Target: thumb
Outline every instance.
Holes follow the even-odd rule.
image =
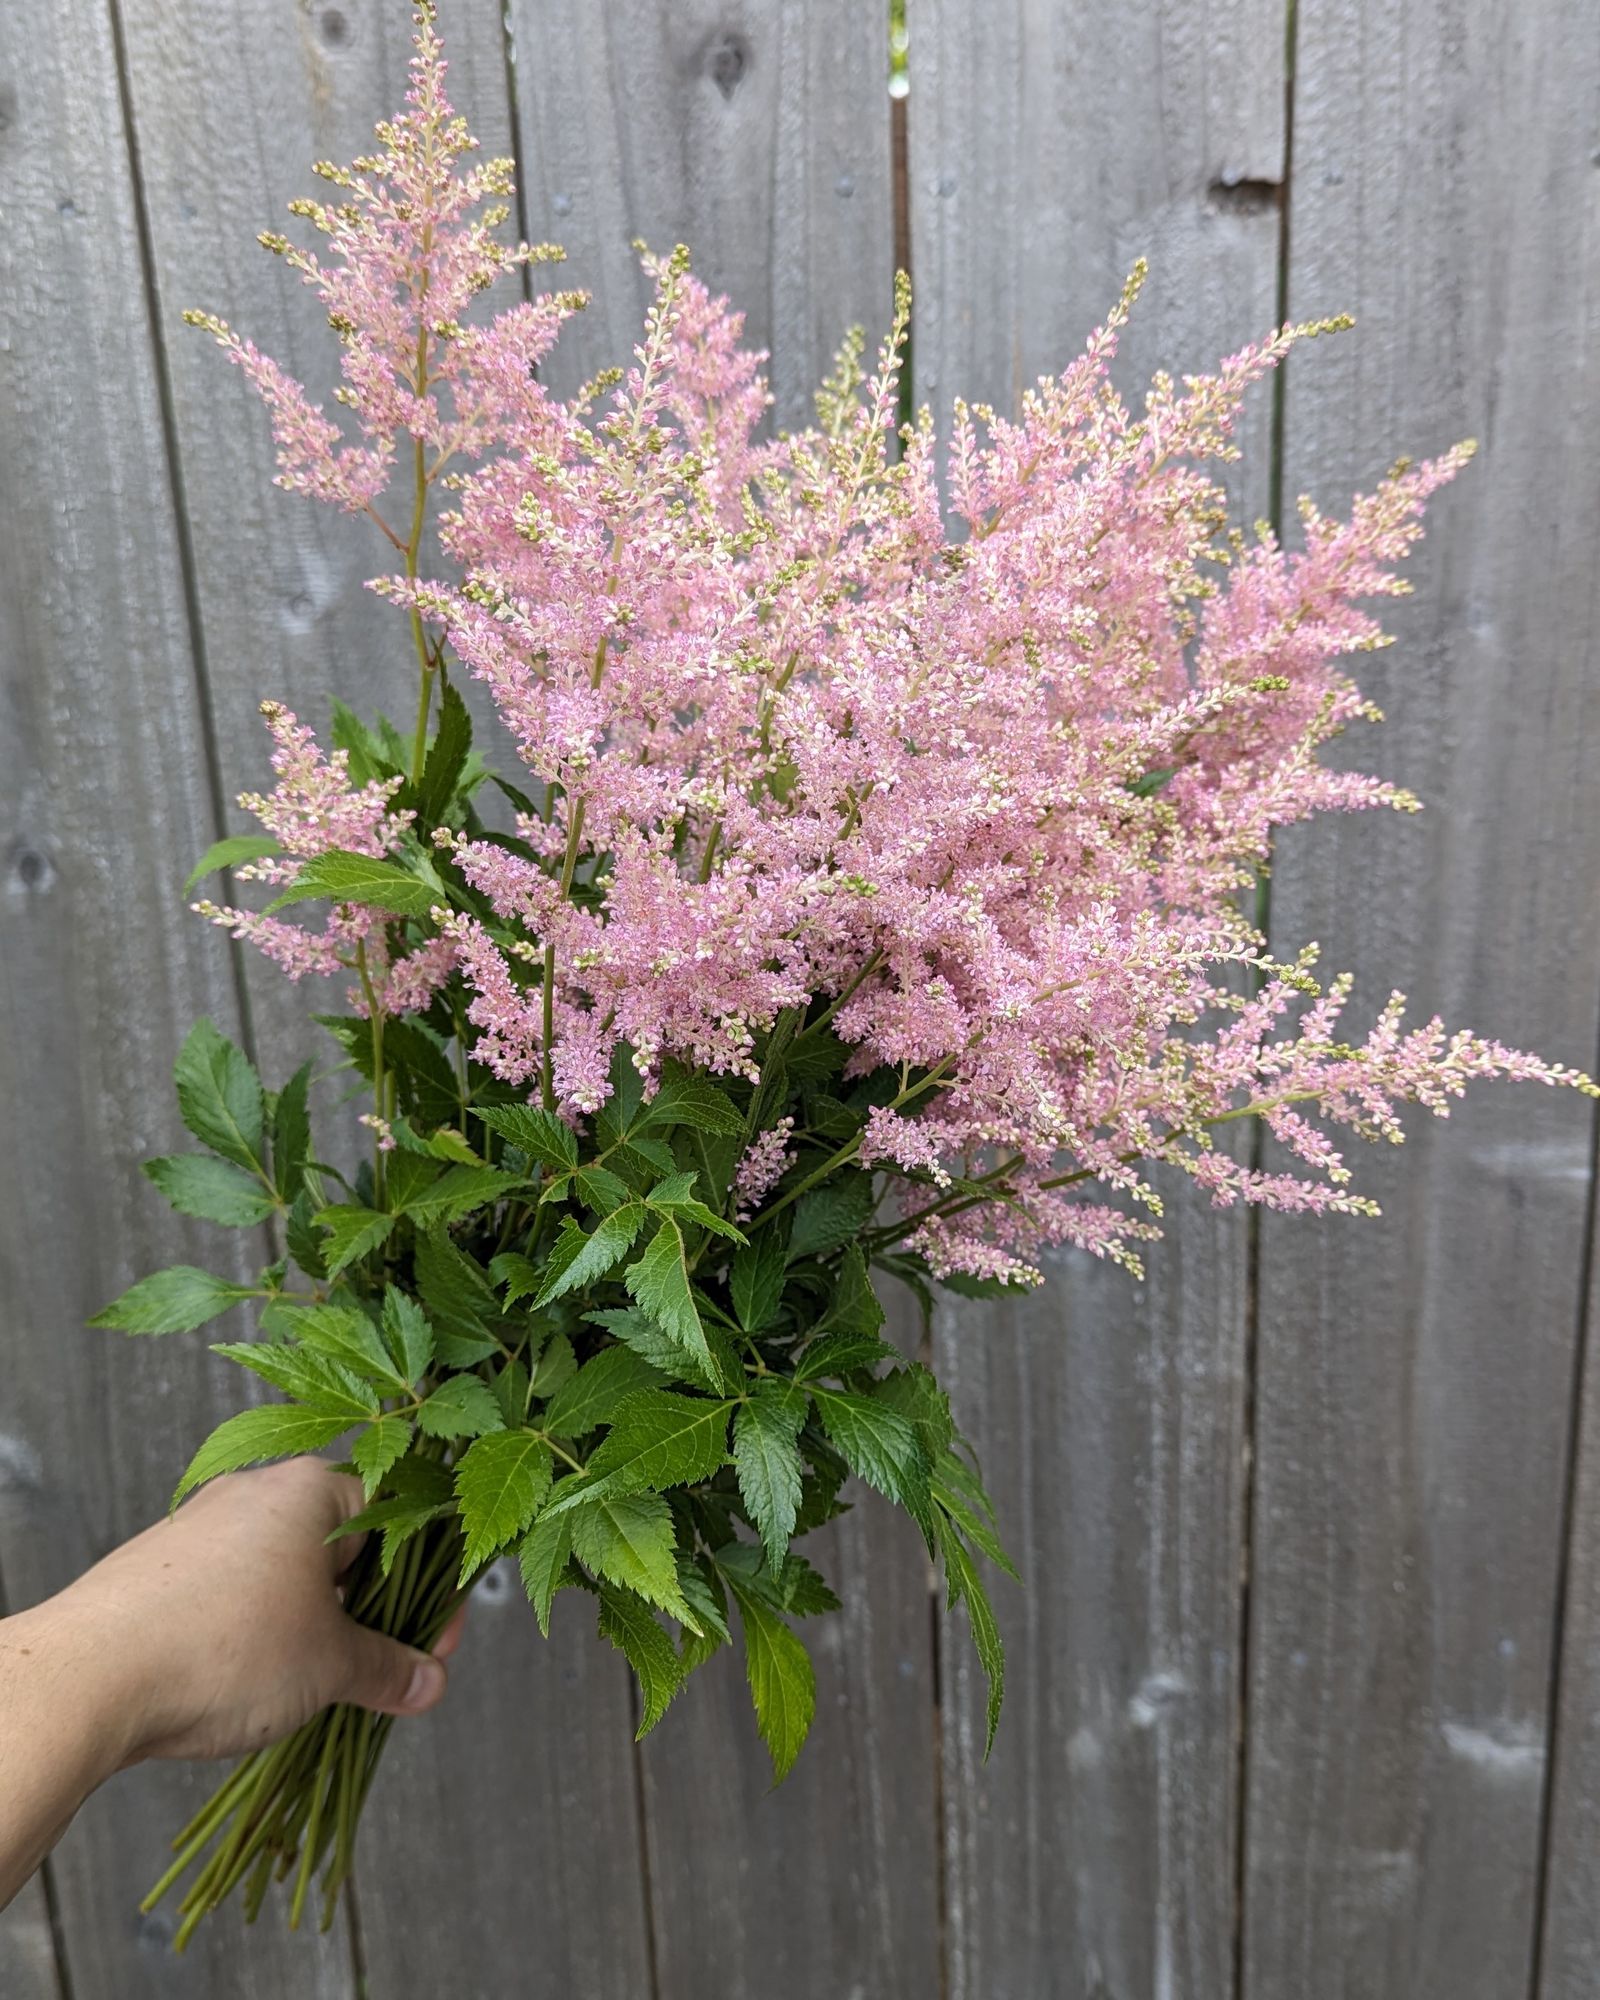
[[[349,1620],[342,1683],[332,1699],[389,1715],[420,1714],[435,1706],[446,1694],[447,1668],[437,1658]]]

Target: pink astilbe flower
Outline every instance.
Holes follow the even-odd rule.
[[[782,1176],[790,1157],[789,1141],[794,1128],[793,1117],[786,1115],[774,1125],[756,1136],[741,1156],[734,1177],[735,1220],[747,1221],[759,1208],[764,1198]]]
[[[770,396],[737,314],[693,279],[683,251],[645,260],[655,296],[632,359],[563,402],[533,378],[577,296],[557,293],[472,321],[475,297],[502,272],[556,253],[501,243],[510,168],[469,164],[473,142],[446,102],[440,46],[422,10],[407,108],[354,168],[319,168],[341,198],[294,206],[328,241],[322,258],[266,238],[320,294],[343,343],[343,431],[231,329],[204,318],[268,400],[287,485],[375,518],[404,561],[373,584],[406,618],[421,667],[423,717],[445,666],[482,681],[539,796],[510,835],[423,826],[454,903],[428,922],[338,907],[321,939],[268,917],[204,907],[299,975],[367,954],[384,1010],[423,1006],[458,976],[479,1063],[577,1123],[609,1103],[619,1049],[652,1088],[667,1061],[755,1081],[768,1032],[825,1020],[848,1051],[845,1082],[880,1071],[901,1079],[850,1157],[885,1177],[875,1231],[908,1237],[935,1271],[1019,1279],[1044,1243],[1134,1263],[1160,1212],[1149,1164],[1184,1171],[1218,1202],[1361,1211],[1336,1135],[1396,1139],[1403,1103],[1443,1113],[1468,1081],[1493,1074],[1590,1087],[1578,1074],[1432,1023],[1407,1031],[1393,1002],[1363,1041],[1334,1040],[1347,988],[1316,994],[1307,960],[1276,966],[1245,912],[1275,831],[1321,809],[1416,808],[1404,790],[1319,761],[1327,741],[1373,711],[1345,663],[1385,642],[1366,603],[1395,593],[1427,500],[1464,465],[1470,446],[1395,471],[1339,521],[1302,504],[1300,547],[1229,534],[1220,483],[1245,393],[1326,324],[1280,328],[1199,377],[1157,381],[1140,413],[1119,397],[1109,372],[1142,272],[1076,362],[1029,388],[1014,419],[958,404],[942,481],[929,416],[898,429],[908,294],[869,372],[860,335],[847,340],[809,431],[765,436]],[[358,786],[280,711],[275,793],[251,802],[283,853],[244,872],[282,882],[315,853],[397,854],[409,839],[395,780]],[[385,517],[387,479],[414,466],[421,481],[392,517],[420,522],[442,477],[451,493],[438,528],[451,573],[431,579]],[[755,1135],[734,1176],[738,1212],[752,1214],[791,1158],[788,1124]],[[1291,1164],[1262,1173],[1214,1144],[1217,1125],[1262,1114]]]

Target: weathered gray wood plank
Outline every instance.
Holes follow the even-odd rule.
[[[1291,366],[1286,486],[1335,507],[1404,448],[1430,452],[1473,432],[1484,447],[1413,562],[1418,596],[1391,621],[1402,640],[1362,677],[1392,719],[1351,751],[1422,793],[1430,810],[1412,825],[1364,817],[1299,831],[1282,841],[1272,907],[1277,942],[1319,937],[1328,967],[1356,969],[1368,1019],[1393,983],[1431,1011],[1579,1065],[1593,1060],[1597,963],[1593,507],[1598,418],[1593,393],[1593,117],[1600,62],[1587,10],[1563,0],[1519,6],[1312,0],[1300,7],[1291,228],[1293,313],[1352,308],[1359,329]],[[1526,1991],[1533,1941],[1552,1632],[1592,1129],[1588,1107],[1566,1095],[1490,1091],[1391,1158],[1355,1161],[1388,1213],[1377,1223],[1267,1221],[1262,1231],[1245,1993],[1482,2000]]]
[[[659,251],[686,240],[700,275],[745,312],[749,341],[770,351],[777,424],[793,427],[813,419],[812,393],[846,326],[859,321],[875,336],[889,318],[892,274],[886,8],[823,0],[805,6],[746,0],[691,0],[669,7],[627,0],[597,10],[573,0],[511,0],[529,232],[568,247],[564,277],[596,294],[585,319],[567,329],[544,374],[564,393],[599,367],[629,360],[648,296],[631,243],[639,237]]]
[[[0,1557],[12,1606],[36,1602],[161,1511],[187,1450],[224,1411],[199,1343],[137,1342],[84,1330],[84,1319],[137,1275],[176,1257],[229,1261],[198,1229],[173,1227],[136,1164],[178,1136],[170,1067],[183,1029],[202,1010],[228,1023],[236,1010],[227,958],[176,914],[185,858],[213,835],[154,362],[109,18],[101,5],[62,0],[47,33],[23,11],[0,13],[0,432],[6,439],[6,477],[0,491],[0,857],[0,1092],[9,1131],[0,1178],[0,1329],[5,1387],[0,1442]],[[351,2000],[346,1938],[290,1941],[273,1932],[244,1943],[234,1916],[203,1932],[184,1962],[168,1952],[169,1915],[140,1920],[136,1904],[162,1863],[166,1839],[199,1803],[215,1774],[153,1765],[112,1781],[82,1812],[53,1862],[72,1991],[88,2000],[227,1993]]]
[[[41,1878],[35,1877],[0,1915],[0,1987],[11,2000],[65,2000],[60,1981],[47,1904]]]
[[[1600,1273],[1591,1273],[1574,1487],[1572,1491],[1567,1576],[1550,1788],[1539,1984],[1534,2000],[1590,2000],[1600,1964],[1600,1361],[1593,1346],[1600,1321]],[[1586,624],[1591,635],[1600,630],[1600,603],[1592,596]],[[1600,588],[1591,578],[1591,594]]]
[[[1145,1290],[1080,1258],[1059,1259],[1038,1299],[1006,1311],[960,1308],[942,1316],[936,1354],[962,1425],[974,1438],[1026,1587],[997,1582],[995,1598],[1010,1652],[1008,1711],[990,1764],[981,1765],[983,1684],[960,1619],[943,1628],[949,1990],[959,2000],[1029,2000],[1035,1995],[1225,1994],[1231,1983],[1245,1324],[1245,1226],[1178,1195]],[[1273,323],[1279,222],[1269,190],[1282,168],[1281,14],[1264,0],[1198,10],[1177,0],[1108,9],[1022,0],[978,10],[933,0],[911,14],[909,124],[917,393],[942,420],[957,392],[1008,411],[1029,381],[1068,362],[1142,254],[1153,270],[1118,372],[1131,394],[1155,366],[1206,367]],[[1237,499],[1247,520],[1266,509],[1268,404],[1252,408]]]
[[[377,530],[273,489],[271,440],[256,397],[204,338],[178,324],[185,305],[213,306],[320,391],[336,379],[334,343],[309,291],[253,242],[257,229],[278,224],[286,200],[311,188],[310,161],[364,151],[374,122],[399,104],[410,47],[410,8],[369,0],[300,8],[171,3],[128,11],[131,98],[145,176],[163,336],[174,383],[178,451],[193,539],[198,612],[226,795],[267,775],[257,701],[270,693],[322,724],[329,690],[366,713],[377,706],[410,717],[416,675],[404,622],[361,588],[365,577],[390,565]],[[598,1925],[578,1890],[638,1843],[626,1673],[615,1656],[561,1639],[547,1655],[525,1602],[479,1608],[455,1699],[425,1725],[399,1731],[365,1826],[357,1886],[365,1893],[364,1960],[376,1993],[515,1991],[536,1959],[570,1992],[597,2000],[641,1987],[646,1968],[645,1901],[631,1875],[611,1876],[606,1922]],[[509,151],[509,113],[500,9],[481,0],[459,0],[444,16],[452,94],[491,154]],[[325,986],[297,993],[253,954],[246,969],[252,1016],[270,1081],[325,1040],[303,1023],[311,1008],[343,1002]],[[528,1882],[559,1883],[572,1876],[574,1896],[527,1894]],[[427,1882],[429,1919],[417,1922],[414,1885]],[[221,951],[214,933],[201,947],[214,961]]]

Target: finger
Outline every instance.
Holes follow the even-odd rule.
[[[326,1521],[324,1536],[331,1536],[367,1504],[360,1480],[336,1472],[322,1460],[305,1461],[316,1467],[320,1476],[318,1482],[318,1502]],[[365,1533],[340,1535],[326,1544],[332,1575],[336,1578],[349,1568],[367,1539]]]
[[[448,1679],[442,1661],[347,1619],[342,1681],[332,1698],[385,1714],[421,1714],[443,1699]]]
[[[459,1647],[463,1635],[468,1606],[464,1601],[454,1613],[432,1648],[434,1658],[447,1661]]]

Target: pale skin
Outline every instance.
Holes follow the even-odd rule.
[[[89,1794],[113,1773],[150,1758],[209,1759],[255,1751],[286,1736],[329,1704],[343,1702],[390,1715],[421,1714],[444,1698],[447,1659],[460,1638],[460,1613],[428,1655],[359,1625],[343,1611],[338,1579],[356,1553],[360,1537],[325,1538],[363,1504],[360,1485],[314,1458],[218,1478],[178,1511],[119,1547],[56,1596],[0,1622],[0,1908],[26,1883]]]

